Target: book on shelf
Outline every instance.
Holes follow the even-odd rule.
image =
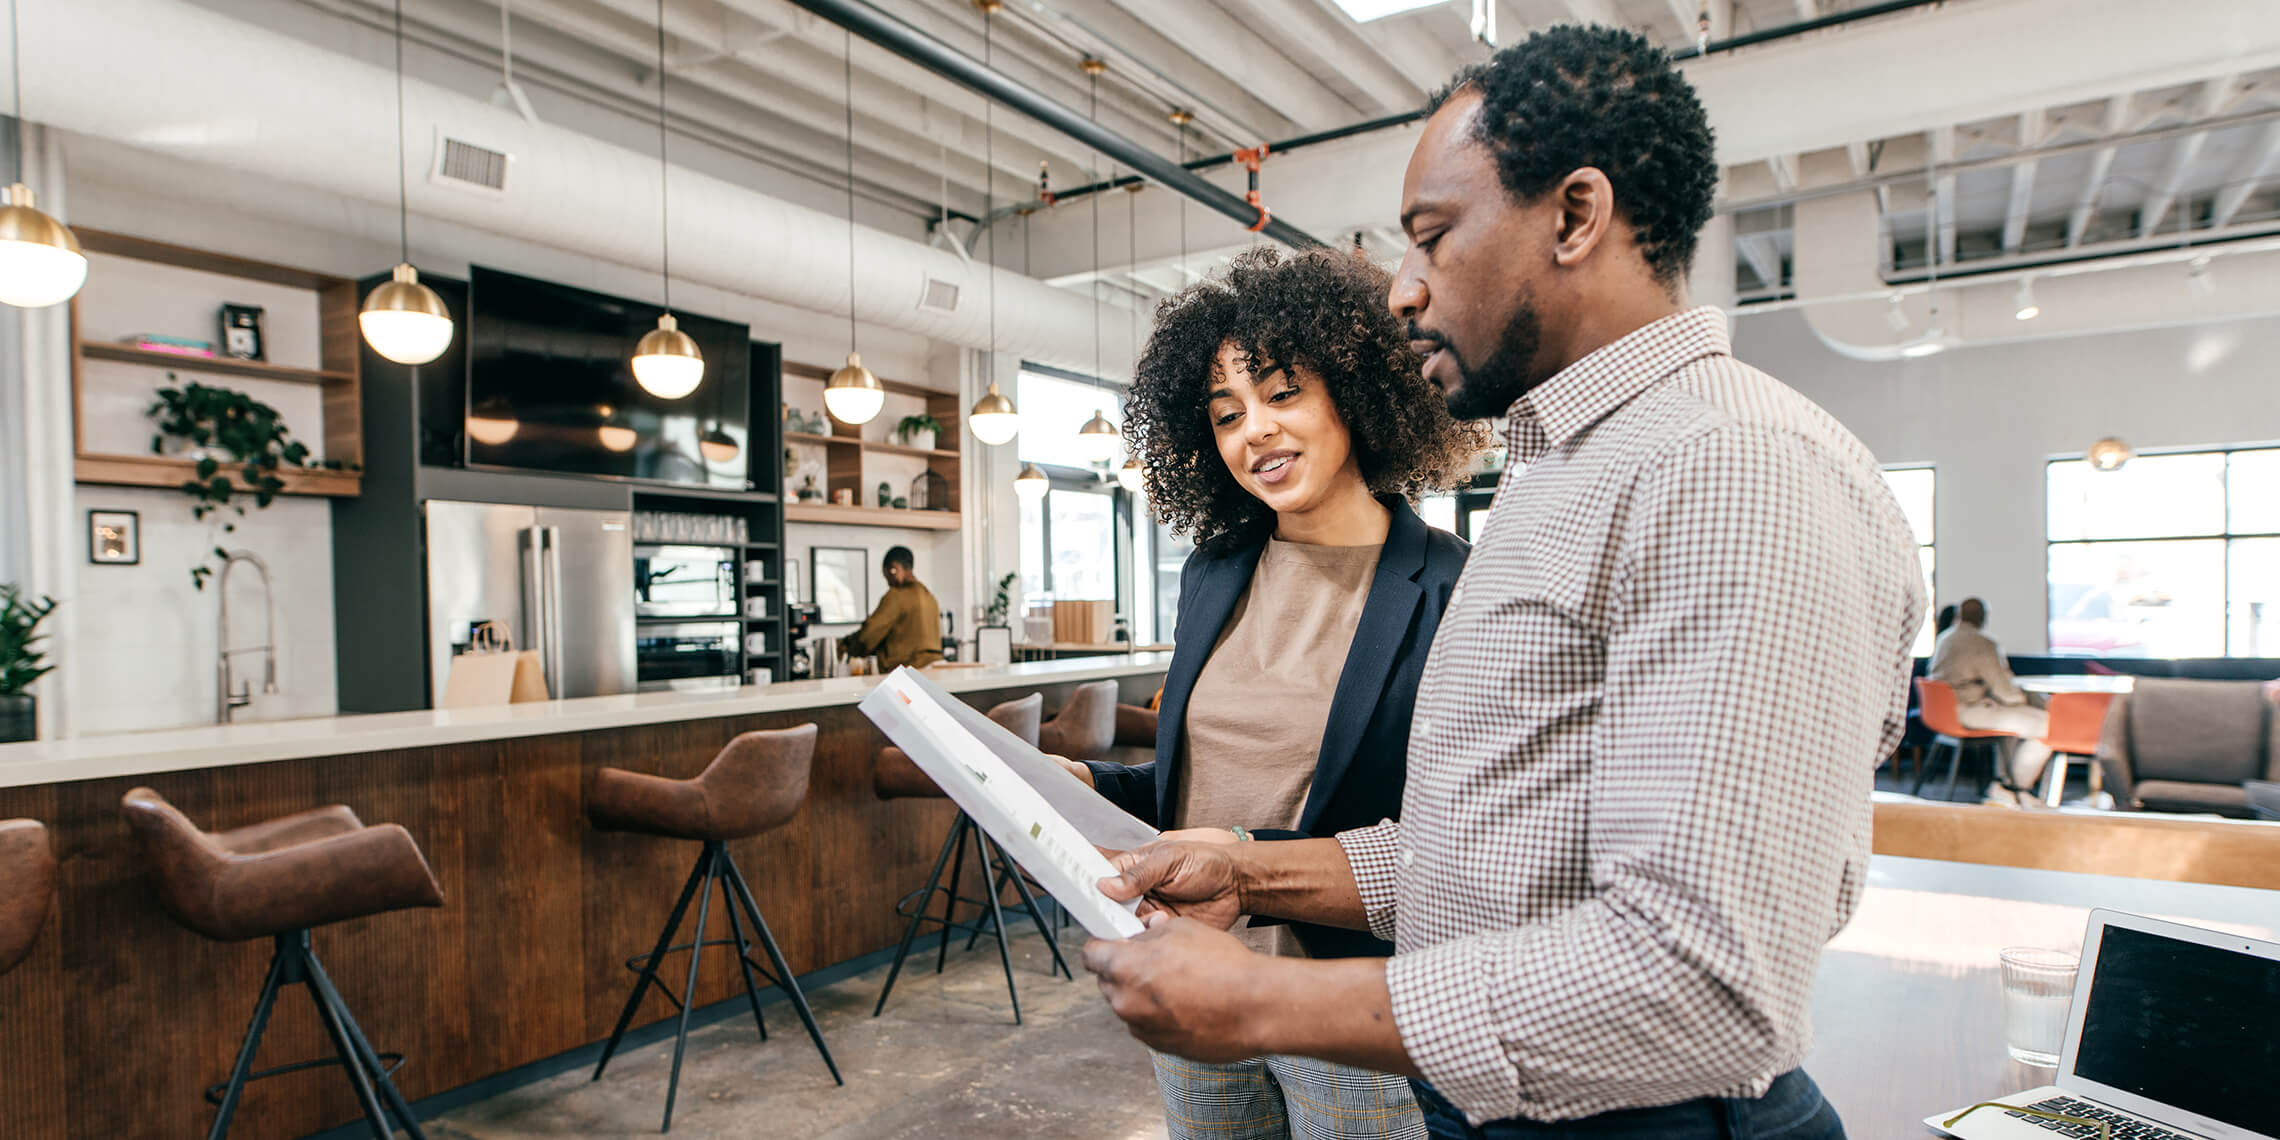
[[[184,356],[211,358],[216,355],[212,343],[195,339],[154,334],[143,334],[127,338],[125,344],[138,350]]]

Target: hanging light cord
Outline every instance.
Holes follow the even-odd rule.
[[[405,169],[408,159],[406,136],[404,86],[404,40],[402,0],[396,0],[394,14],[395,36],[396,92],[397,97],[399,158],[399,216],[401,261],[408,264],[408,177]],[[11,0],[12,13],[15,0]],[[20,114],[20,92],[18,98]]]
[[[1099,194],[1089,195],[1092,215],[1092,258],[1094,278],[1088,287],[1093,319],[1093,337],[1095,344],[1095,363],[1094,384],[1097,404],[1100,392],[1101,375],[1103,371],[1099,306],[1100,302],[1100,249]],[[1088,120],[1097,123],[1097,101],[1099,73],[1092,70],[1089,74]],[[1094,167],[1088,170],[1088,175],[1095,184],[1099,181],[1097,168],[1098,150],[1093,152]]]
[[[847,162],[847,232],[849,275],[848,290],[849,303],[850,355],[855,353],[857,346],[855,266],[855,198],[854,175],[855,147],[853,138],[854,120],[852,100],[852,29],[846,32],[846,42],[843,54],[843,80],[845,88],[845,139]]]
[[[666,37],[664,0],[657,0],[658,86],[658,131],[660,143],[661,233],[661,273],[663,277],[664,308],[671,311],[670,239],[669,234],[669,169],[667,157],[666,92]]]
[[[985,98],[985,173],[986,185],[983,229],[989,243],[985,267],[988,283],[989,312],[988,316],[990,384],[995,382],[996,314],[994,215],[994,141],[993,120],[994,102]],[[991,12],[985,7],[982,12],[985,35],[985,70],[994,68],[994,25]]]
[[[16,0],[9,0],[11,44],[11,76],[13,88],[13,130],[15,137],[15,176],[13,181],[20,183],[24,181],[25,165],[22,120],[20,31]],[[401,79],[400,46],[400,34],[399,30],[399,104]]]

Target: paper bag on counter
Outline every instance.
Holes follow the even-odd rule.
[[[438,708],[462,708],[549,699],[539,655],[533,650],[513,651],[510,638],[501,636],[493,626],[479,628],[468,651],[452,657],[443,695]]]

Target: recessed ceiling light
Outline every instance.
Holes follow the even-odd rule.
[[[1369,22],[1389,16],[1445,3],[1449,0],[1332,0],[1336,5],[1356,22]]]

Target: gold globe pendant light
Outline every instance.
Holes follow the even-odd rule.
[[[703,382],[704,360],[695,340],[680,330],[671,310],[668,141],[665,100],[666,64],[666,37],[663,0],[657,0],[657,35],[658,129],[660,144],[660,199],[661,267],[665,311],[658,318],[657,327],[640,337],[630,363],[636,382],[647,392],[663,401],[685,398]]]
[[[1143,490],[1145,469],[1136,456],[1127,458],[1124,464],[1117,470],[1117,481],[1124,490],[1136,494]]]
[[[478,442],[492,446],[502,445],[511,441],[518,434],[520,426],[510,407],[503,398],[494,395],[471,409],[465,421],[468,435]]]
[[[2119,437],[2106,437],[2095,442],[2087,451],[2086,458],[2092,468],[2100,472],[2111,472],[2119,470],[2134,457],[2134,449]]]
[[[74,234],[63,224],[37,208],[33,192],[23,181],[23,166],[20,33],[15,0],[9,0],[14,110],[16,129],[16,177],[0,197],[0,303],[21,308],[45,308],[73,298],[84,284],[89,264]]]
[[[1014,489],[1018,497],[1024,501],[1035,501],[1041,499],[1050,488],[1050,479],[1034,463],[1024,462],[1014,481]]]
[[[596,431],[598,441],[603,448],[611,452],[622,453],[632,450],[640,440],[637,431],[626,424],[625,419],[614,406],[603,404],[596,407],[599,419]]]
[[[1121,438],[1116,425],[1107,419],[1101,411],[1096,410],[1095,414],[1081,426],[1078,432],[1078,441],[1080,449],[1090,462],[1097,464],[1108,464],[1114,461],[1121,447]]]
[[[852,92],[852,34],[850,30],[846,36],[843,58],[845,97],[849,335],[850,350],[844,365],[832,373],[826,383],[824,398],[827,411],[842,423],[859,426],[875,418],[883,406],[884,392],[877,377],[863,365],[857,349],[854,158]]]
[[[975,438],[985,445],[996,446],[1009,442],[1018,434],[1019,424],[1017,411],[1013,403],[1000,392],[995,376],[996,354],[995,327],[994,158],[993,101],[985,100],[985,228],[989,237],[989,252],[983,263],[988,278],[989,318],[988,388],[969,412],[969,425]],[[979,0],[985,31],[985,68],[994,68],[994,28],[992,18],[999,6],[996,0]]]
[[[455,326],[440,296],[418,280],[416,269],[408,261],[408,196],[403,88],[404,84],[402,0],[396,0],[395,15],[400,251],[400,262],[392,271],[391,280],[376,287],[364,300],[359,313],[359,327],[368,345],[383,357],[399,364],[420,365],[434,360],[450,347]]]
[[[726,464],[734,461],[742,451],[736,440],[726,432],[720,422],[716,421],[700,438],[700,451],[709,462],[717,464]]]

